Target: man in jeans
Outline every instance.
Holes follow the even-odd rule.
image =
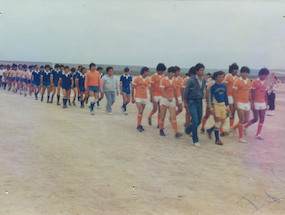
[[[113,74],[113,69],[112,67],[108,67],[107,66],[106,71],[107,74],[103,76],[101,80],[102,82],[102,88],[107,100],[106,111],[108,114],[112,114],[112,106],[114,103],[116,98],[116,94],[118,97],[119,93],[119,84],[118,80]]]
[[[203,111],[202,102],[203,96],[204,98],[204,93],[206,82],[204,78],[203,79],[204,71],[204,65],[200,63],[199,63],[195,66],[196,74],[196,75],[188,79],[184,93],[184,98],[188,105],[189,111],[192,118],[192,124],[187,127],[186,126],[185,132],[188,134],[192,133],[193,144],[198,147],[199,145],[200,147],[199,140],[199,139],[197,135],[197,129],[199,125],[201,122]]]

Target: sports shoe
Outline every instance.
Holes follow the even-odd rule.
[[[110,115],[114,114],[112,112],[108,112],[109,116]]]
[[[126,111],[124,111],[124,115],[128,115],[128,112]]]
[[[151,127],[152,123],[152,119],[150,118],[148,118],[148,123]]]
[[[214,143],[218,145],[222,145],[224,144],[220,141],[222,140],[218,140]]]
[[[91,115],[94,115],[95,113],[94,109],[92,110],[91,111]]]
[[[264,140],[264,139],[259,133],[258,136],[257,134],[255,138],[260,140]]]
[[[201,134],[204,134],[205,132],[205,130],[203,129],[201,129]]]
[[[193,142],[194,146],[199,147],[201,146],[199,142],[195,142],[194,144]]]
[[[57,102],[57,105],[60,106],[60,104],[61,103]]]
[[[160,129],[160,136],[166,136],[163,129]]]
[[[50,102],[52,105],[53,101],[53,100],[51,100]]]
[[[229,133],[228,132],[224,132],[220,134],[222,137],[229,135]]]
[[[76,106],[75,102],[76,101],[72,102],[73,106]]]
[[[212,129],[207,129],[206,131],[208,135],[208,138],[211,139],[212,139]]]
[[[247,141],[243,138],[239,138],[239,142],[243,143],[247,143]]]
[[[267,115],[269,116],[273,116],[274,114],[272,110],[268,110]]]
[[[175,134],[175,138],[179,138],[183,135],[182,134],[178,132],[178,133]]]
[[[142,126],[140,124],[138,127],[137,125],[137,129],[139,132],[143,132],[144,130]]]

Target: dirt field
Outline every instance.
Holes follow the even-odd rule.
[[[233,135],[223,138],[224,146],[217,146],[204,135],[199,133],[201,148],[194,148],[191,137],[184,135],[180,140],[174,139],[174,132],[167,119],[165,126],[166,137],[160,137],[155,122],[153,127],[147,126],[147,117],[151,109],[150,102],[146,108],[143,121],[145,132],[139,133],[136,129],[136,108],[134,104],[128,105],[129,116],[123,115],[120,108],[123,99],[119,96],[113,108],[113,115],[106,115],[105,110],[105,98],[101,103],[101,109],[97,110],[94,116],[90,115],[88,108],[71,107],[63,109],[55,104],[42,103],[29,96],[25,97],[5,91],[0,91],[1,112],[0,147],[1,154],[0,161],[0,214],[11,215],[65,214],[75,215],[79,214],[102,215],[199,215],[225,214],[230,215],[245,214],[268,215],[283,215],[285,211],[285,148],[284,143],[285,111],[285,85],[281,84],[277,96],[275,116],[266,118],[263,130],[264,141],[253,139],[258,125],[251,126],[247,137],[248,143],[244,144],[237,142],[238,137]],[[183,132],[184,112],[178,116],[179,131]],[[205,127],[210,127],[213,123],[212,117]]]

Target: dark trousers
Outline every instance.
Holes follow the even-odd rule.
[[[201,122],[203,112],[202,99],[196,99],[194,100],[189,100],[188,102],[188,106],[192,120],[192,121],[191,125],[186,128],[185,131],[188,133],[192,132],[192,137],[193,143],[198,142],[199,142],[198,134],[197,133],[197,129]]]
[[[268,103],[269,107],[269,110],[275,110],[275,96],[276,98],[275,93],[272,92],[271,94],[267,94]]]

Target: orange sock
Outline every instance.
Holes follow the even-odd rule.
[[[159,121],[159,126],[161,130],[162,130],[164,126],[164,122],[163,121]]]
[[[141,113],[140,115],[139,113],[137,116],[137,120],[138,124],[137,122],[138,126],[141,125],[142,117]]]
[[[263,125],[263,123],[259,123],[258,126],[257,134],[255,135],[259,135],[261,132]]]
[[[204,129],[205,125],[207,121],[207,119],[203,118],[202,123],[201,129]]]
[[[148,118],[151,119],[154,113],[151,111]]]
[[[234,123],[234,120],[232,119],[230,119],[230,127],[233,127]]]
[[[220,134],[224,133],[223,127],[221,125],[220,128]]]
[[[243,132],[244,126],[245,125],[238,123],[239,137],[239,138],[243,138]]]
[[[158,113],[158,126],[160,122],[161,115],[162,114]]]
[[[174,129],[175,133],[175,134],[179,132],[178,131],[177,121],[172,121],[172,125]]]

